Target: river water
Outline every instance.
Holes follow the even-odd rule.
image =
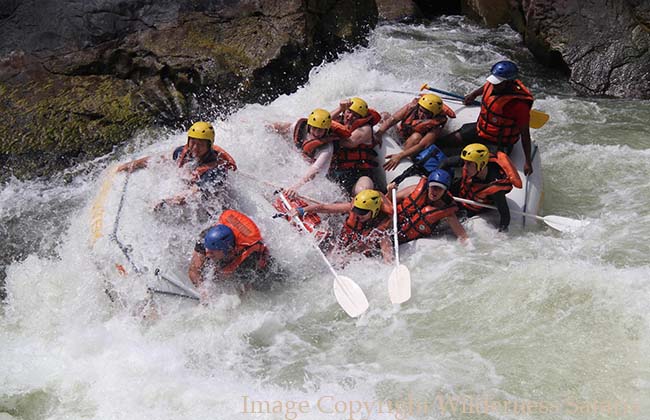
[[[436,419],[511,419],[650,418],[650,242],[650,181],[649,101],[577,98],[564,79],[538,67],[509,28],[487,30],[452,16],[425,26],[385,25],[371,33],[370,45],[313,70],[305,87],[268,105],[251,104],[222,121],[215,121],[218,143],[236,158],[241,171],[280,185],[288,185],[307,168],[285,140],[263,129],[266,122],[295,120],[317,107],[334,108],[340,99],[360,95],[379,111],[394,111],[411,97],[383,90],[416,91],[422,83],[463,94],[482,84],[492,62],[508,58],[520,63],[521,77],[536,95],[535,107],[551,115],[549,123],[532,134],[541,149],[545,184],[543,213],[588,219],[589,227],[574,234],[562,234],[540,225],[524,231],[516,228],[503,238],[486,229],[472,231],[476,251],[466,251],[450,238],[402,255],[413,279],[413,299],[400,307],[390,305],[385,286],[391,269],[377,261],[356,259],[342,271],[365,289],[371,309],[359,319],[348,318],[333,299],[331,275],[307,242],[280,219],[272,220],[271,190],[238,174],[232,177],[237,205],[258,221],[272,253],[288,274],[269,294],[255,294],[245,299],[223,296],[202,307],[178,298],[159,298],[163,313],[158,319],[142,319],[134,303],[112,304],[104,292],[106,273],[119,250],[97,252],[90,247],[89,215],[107,166],[144,155],[167,153],[184,140],[181,132],[140,135],[124,150],[70,170],[68,175],[48,181],[11,181],[0,190],[1,245],[5,260],[18,259],[5,267],[7,294],[0,320],[0,419]],[[178,191],[174,170],[161,163],[132,175],[120,228],[139,264],[166,265],[180,276],[186,268],[193,239],[207,222],[190,209],[155,216],[150,209],[157,199]],[[317,180],[303,192],[327,201],[342,197],[327,180]],[[116,287],[142,293],[128,280]]]

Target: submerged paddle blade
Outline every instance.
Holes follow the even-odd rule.
[[[529,125],[531,128],[538,129],[545,125],[549,118],[551,117],[547,114],[539,110],[531,109],[530,114],[530,120]]]
[[[388,280],[388,287],[390,300],[394,304],[399,304],[405,302],[411,298],[411,282],[410,273],[407,267],[403,265],[399,265],[393,269]]]
[[[346,313],[351,317],[357,317],[364,313],[368,309],[369,305],[367,298],[359,286],[354,281],[347,277],[339,275],[335,277],[334,284],[334,294],[339,304]]]
[[[571,233],[579,230],[585,227],[589,224],[589,221],[583,220],[579,220],[553,215],[543,216],[543,221],[550,227],[559,231]]]

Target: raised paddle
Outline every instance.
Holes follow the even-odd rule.
[[[351,279],[344,276],[338,275],[327,258],[314,241],[309,241],[321,256],[334,276],[333,288],[336,299],[339,304],[350,317],[357,317],[364,313],[369,307],[368,301],[364,293],[358,285]],[[292,209],[291,205],[281,191],[278,194],[286,207],[290,210]],[[298,216],[294,216],[294,219],[303,230],[304,232],[308,232],[302,221]]]
[[[549,119],[549,115],[539,110],[531,109],[530,114],[530,120],[529,124],[531,128],[538,129],[545,125]],[[425,83],[420,87],[420,91],[427,90],[445,95],[455,98],[459,99],[464,100],[464,97],[460,95],[442,90],[430,87]],[[480,105],[480,102],[474,100],[471,105]]]
[[[539,216],[535,214],[518,211],[510,209],[510,212],[516,214],[522,215],[540,220],[550,227],[559,231],[571,233],[583,228],[589,224],[589,221],[579,220],[553,215],[543,216]],[[455,201],[492,209],[497,209],[497,207],[495,206],[457,197],[453,197]]]
[[[394,304],[399,304],[405,302],[411,298],[411,282],[410,273],[408,269],[405,265],[401,265],[399,261],[398,223],[397,222],[397,210],[396,189],[392,189],[393,220],[394,239],[395,257],[395,266],[390,275],[388,281],[388,288],[390,300]]]

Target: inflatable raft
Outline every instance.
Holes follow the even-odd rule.
[[[538,214],[542,206],[543,192],[543,182],[540,151],[536,144],[532,141],[531,150],[533,173],[529,176],[524,176],[523,169],[525,160],[520,140],[515,146],[510,156],[517,169],[523,184],[521,189],[514,188],[507,196],[508,204],[511,210]],[[466,106],[461,104],[446,102],[456,113],[456,118],[450,118],[444,130],[444,134],[448,134],[460,128],[463,124],[477,121],[480,107],[474,106]],[[380,162],[384,162],[386,155],[397,153],[402,150],[396,131],[392,128],[383,137],[383,143],[379,153]],[[393,179],[412,166],[413,162],[409,159],[403,159],[395,170],[383,173],[386,183],[390,183]],[[535,219],[511,213],[511,227],[518,226],[524,227],[536,223]],[[399,184],[401,188],[418,183],[419,177],[415,176],[406,179]],[[478,216],[492,221],[496,220],[496,212],[488,210]]]

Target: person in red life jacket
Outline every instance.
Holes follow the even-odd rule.
[[[220,216],[217,224],[201,232],[200,238],[195,245],[188,272],[190,280],[196,287],[203,288],[205,281],[210,280],[217,284],[232,287],[240,294],[250,290],[268,290],[271,282],[269,275],[274,270],[270,269],[271,261],[267,247],[263,243],[259,229],[252,220],[245,215],[234,210],[226,210]]]
[[[440,224],[445,222],[463,245],[470,245],[466,232],[455,214],[459,209],[448,190],[451,184],[451,177],[447,171],[436,169],[427,177],[421,177],[417,185],[412,185],[398,191],[396,195],[398,218],[398,240],[400,244],[406,243],[416,239],[432,236],[442,231]],[[388,196],[399,184],[393,181],[388,187]]]
[[[386,171],[394,170],[402,159],[416,155],[429,146],[435,143],[440,136],[448,118],[456,118],[453,110],[446,106],[438,95],[430,94],[425,94],[407,104],[391,116],[386,118],[375,134],[379,138],[393,125],[398,124],[398,131],[402,140],[403,148],[402,152],[386,156],[387,161],[383,166]]]
[[[385,263],[391,263],[393,259],[392,241],[390,231],[392,224],[392,208],[389,201],[379,191],[368,189],[358,193],[351,203],[334,203],[328,204],[318,203],[294,209],[292,215],[303,216],[307,213],[349,214],[347,218],[337,241],[337,246],[350,253],[360,253],[368,257],[381,255]]]
[[[442,162],[440,169],[462,166],[462,177],[458,186],[454,189],[457,196],[474,201],[486,204],[491,204],[497,207],[500,217],[498,228],[499,232],[507,232],[510,221],[510,213],[506,198],[506,194],[514,188],[522,188],[522,183],[517,171],[509,157],[504,153],[499,151],[493,155],[485,145],[480,143],[474,143],[465,147],[459,156],[448,158]],[[468,212],[468,218],[487,209],[483,207],[462,203],[463,208]]]
[[[313,110],[308,117],[298,120],[295,124],[285,123],[276,123],[269,126],[275,131],[281,134],[293,133],[293,141],[295,145],[302,153],[305,158],[310,162],[310,166],[305,174],[293,185],[283,190],[288,199],[296,196],[298,189],[316,177],[319,173],[325,175],[329,172],[334,152],[334,144],[344,138],[349,137],[350,132],[341,125],[333,121],[329,112],[321,108]]]
[[[214,129],[210,123],[201,121],[193,124],[188,131],[188,139],[185,145],[177,147],[173,152],[172,157],[179,167],[189,169],[188,180],[192,186],[191,193],[199,191],[205,199],[209,198],[219,191],[224,184],[228,170],[236,170],[236,164],[233,158],[225,151],[214,144],[215,135]],[[151,157],[147,156],[121,165],[116,170],[130,172],[147,167]],[[162,201],[156,206],[156,210],[160,210],[166,204],[184,204],[188,194],[182,194]]]
[[[349,137],[342,139],[334,144],[334,155],[330,169],[329,178],[343,187],[346,192],[352,196],[364,189],[371,189],[375,187],[378,175],[376,169],[379,165],[377,158],[377,152],[373,149],[377,144],[372,127],[380,122],[381,116],[376,110],[369,108],[367,102],[357,96],[347,100],[341,101],[339,105],[331,114],[333,120],[343,125],[350,133]]]
[[[534,99],[528,88],[517,78],[519,72],[516,64],[510,61],[500,61],[493,65],[490,75],[484,85],[467,95],[464,100],[465,105],[471,105],[478,96],[482,96],[480,113],[477,122],[463,125],[460,129],[441,140],[441,146],[446,147],[455,147],[459,148],[470,143],[478,142],[488,145],[493,154],[498,150],[510,154],[513,146],[521,139],[525,158],[523,170],[526,177],[533,172],[531,156],[530,113]]]

